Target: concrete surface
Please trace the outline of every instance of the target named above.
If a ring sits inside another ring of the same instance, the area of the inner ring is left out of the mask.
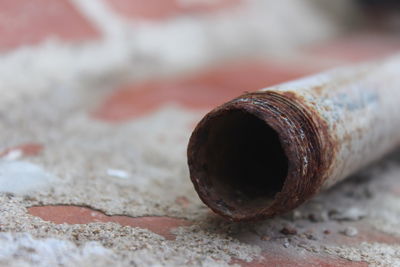
[[[396,153],[345,182],[340,184],[287,215],[256,223],[230,223],[214,215],[199,200],[189,180],[185,152],[188,138],[195,124],[208,109],[244,91],[254,90],[332,67],[389,55],[399,50],[400,39],[386,34],[356,34],[328,40],[344,30],[337,21],[343,16],[330,17],[308,1],[281,1],[271,9],[267,2],[256,1],[199,5],[180,6],[180,1],[168,1],[164,11],[150,6],[141,11],[134,8],[137,1],[112,0],[62,1],[55,7],[49,7],[50,0],[41,0],[31,14],[28,0],[0,2],[0,25],[18,25],[12,30],[0,26],[0,266],[205,266],[400,266],[400,161]],[[345,12],[352,10],[345,1],[338,1],[336,8]],[[278,14],[287,14],[288,24],[276,23]],[[29,13],[23,21],[13,22],[24,9]],[[36,17],[46,18],[43,25]]]

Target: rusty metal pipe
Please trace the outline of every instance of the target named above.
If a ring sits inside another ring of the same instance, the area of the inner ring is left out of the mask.
[[[322,190],[329,187],[392,150],[400,144],[400,57],[396,57],[384,61],[337,69],[299,80],[245,94],[213,110],[202,119],[191,136],[188,147],[188,162],[191,179],[202,201],[217,213],[233,221],[252,220],[261,219],[284,213],[295,208]]]

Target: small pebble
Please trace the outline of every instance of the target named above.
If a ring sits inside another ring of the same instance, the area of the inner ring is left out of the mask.
[[[298,220],[302,218],[302,213],[300,211],[296,210],[293,212],[293,218],[294,220]]]
[[[293,222],[294,221],[302,219],[302,215],[303,216],[301,212],[297,210],[295,210],[283,216],[284,218]]]
[[[301,241],[298,245],[298,247],[305,248],[307,249],[309,246],[309,244],[307,242],[303,241]]]
[[[317,240],[319,239],[314,235],[315,234],[311,231],[308,231],[303,234],[305,235],[307,239],[316,241]]]
[[[312,222],[325,222],[329,220],[328,212],[322,211],[317,213],[312,213],[308,215],[308,219]]]
[[[264,241],[267,241],[271,240],[271,237],[267,235],[264,235],[259,238]]]
[[[339,212],[334,213],[330,215],[330,218],[334,220],[341,221],[356,221],[360,220],[366,216],[366,213],[362,210],[358,208],[353,207],[346,210]]]
[[[327,229],[328,230],[324,230],[323,232],[326,236],[327,235],[331,234],[331,231]]]
[[[312,222],[318,222],[318,221],[315,215],[313,214],[309,214],[308,219]]]
[[[331,217],[338,213],[338,210],[334,209],[332,209],[328,211],[328,216]]]
[[[352,237],[356,236],[358,234],[358,230],[356,228],[352,227],[346,227],[348,228],[344,229],[341,233],[347,236]]]
[[[297,234],[297,230],[295,228],[287,226],[285,226],[280,232],[285,235],[295,235]]]
[[[285,240],[283,244],[284,247],[287,248],[290,246],[289,241],[287,240]]]

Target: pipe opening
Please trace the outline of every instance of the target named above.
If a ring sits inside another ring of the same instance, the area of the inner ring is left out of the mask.
[[[200,163],[201,167],[195,165],[195,171],[199,167],[202,171],[196,171],[195,176],[205,183],[208,193],[214,201],[218,209],[244,216],[253,215],[260,212],[271,204],[276,194],[282,190],[288,171],[288,161],[278,135],[265,121],[246,111],[237,109],[227,110],[217,116],[210,119],[202,126],[207,129],[205,137],[197,140],[202,140],[195,145],[199,148],[195,161]]]

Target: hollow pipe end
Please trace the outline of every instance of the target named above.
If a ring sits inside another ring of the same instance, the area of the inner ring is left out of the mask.
[[[202,201],[218,214],[233,221],[258,220],[287,212],[301,204],[319,191],[328,173],[329,167],[333,157],[325,151],[327,147],[327,126],[323,120],[308,110],[299,98],[293,95],[267,91],[247,94],[233,100],[211,111],[199,122],[190,139],[187,153],[191,179],[198,194]]]

